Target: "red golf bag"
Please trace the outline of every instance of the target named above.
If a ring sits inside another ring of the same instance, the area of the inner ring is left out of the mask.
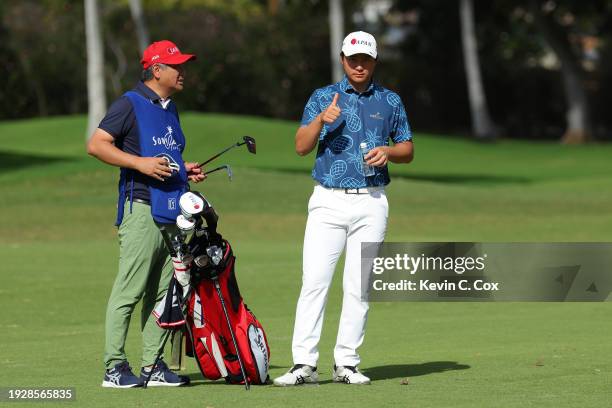
[[[224,377],[228,383],[244,383],[237,353],[239,352],[249,384],[266,384],[268,377],[270,352],[265,333],[260,323],[244,303],[239,290],[234,271],[235,259],[230,244],[225,240],[218,241],[216,256],[217,265],[213,260],[215,256],[207,252],[209,242],[204,237],[200,240],[195,238],[189,245],[194,259],[191,270],[192,278],[192,292],[188,299],[186,319],[193,343],[187,349],[187,353],[195,358],[204,377],[214,380]],[[230,322],[239,349],[235,349],[227,318]],[[223,298],[225,309],[220,299],[218,288]]]

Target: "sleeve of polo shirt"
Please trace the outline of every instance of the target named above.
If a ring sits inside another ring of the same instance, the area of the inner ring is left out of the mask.
[[[305,107],[302,118],[301,122],[301,126],[306,126],[310,124],[321,112],[317,98],[318,94],[318,91],[315,91],[310,97]]]
[[[103,118],[98,127],[103,130],[104,130],[113,136],[116,142],[121,142],[126,135],[127,135],[134,124],[133,115],[133,108],[127,97],[121,97],[111,104],[105,117]]]
[[[406,112],[403,103],[400,102],[398,106],[394,110],[394,116],[392,122],[392,127],[390,136],[394,143],[399,143],[413,140],[412,139],[412,135]]]

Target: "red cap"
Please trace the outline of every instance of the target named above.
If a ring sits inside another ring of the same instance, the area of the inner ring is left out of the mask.
[[[196,56],[192,54],[182,54],[177,46],[173,42],[166,40],[155,42],[149,45],[144,51],[141,63],[145,70],[155,63],[159,63],[177,65],[184,63],[191,60],[196,59]]]

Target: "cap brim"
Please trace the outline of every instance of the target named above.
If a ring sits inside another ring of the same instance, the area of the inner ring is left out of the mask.
[[[196,55],[192,54],[177,54],[163,58],[158,59],[155,63],[169,64],[174,65],[179,65],[195,59],[197,58]]]
[[[343,54],[348,57],[349,56],[351,56],[359,54],[364,54],[369,56],[375,59],[377,58],[377,53],[373,53],[370,48],[364,47],[353,46],[351,47],[346,47],[342,49]]]

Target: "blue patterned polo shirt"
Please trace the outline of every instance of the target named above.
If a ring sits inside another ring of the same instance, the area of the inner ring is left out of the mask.
[[[329,188],[361,188],[371,186],[384,186],[390,182],[387,166],[375,168],[374,176],[365,177],[362,168],[362,157],[360,151],[360,144],[365,141],[369,149],[379,146],[389,146],[389,138],[395,143],[410,141],[412,137],[405,110],[400,97],[395,93],[379,85],[372,81],[365,92],[359,93],[352,87],[346,76],[340,82],[315,90],[306,104],[301,123],[305,127],[330,105],[335,94],[339,93],[338,106],[341,110],[341,114],[335,122],[329,125],[325,124],[320,134],[315,163],[311,176],[322,185]]]

